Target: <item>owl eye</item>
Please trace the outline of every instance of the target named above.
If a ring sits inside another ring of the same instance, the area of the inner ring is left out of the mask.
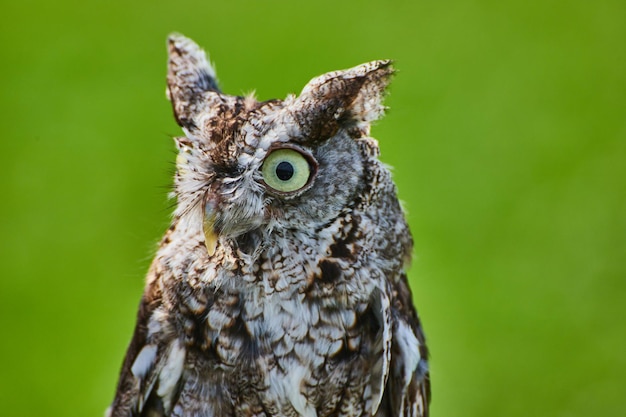
[[[311,168],[308,160],[303,154],[293,149],[285,148],[272,151],[266,158],[263,164],[262,169],[263,180],[268,186],[277,191],[287,193],[296,191],[304,187],[309,181],[311,174]]]

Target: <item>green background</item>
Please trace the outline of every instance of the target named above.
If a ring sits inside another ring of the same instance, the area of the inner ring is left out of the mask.
[[[3,1],[0,7],[0,112],[2,125],[0,231],[0,416],[100,416],[112,397],[122,357],[131,334],[144,276],[158,240],[167,225],[172,203],[167,201],[175,155],[171,136],[179,134],[165,95],[166,34],[177,30],[195,39],[210,52],[224,90],[237,95],[255,90],[261,100],[299,91],[312,76],[379,58],[394,58],[398,69],[387,103],[392,109],[372,130],[381,143],[383,160],[393,166],[401,198],[405,201],[416,244],[411,280],[432,353],[433,416],[625,416],[626,405],[626,4],[623,0],[577,1],[533,0],[493,1],[233,1],[21,1]]]

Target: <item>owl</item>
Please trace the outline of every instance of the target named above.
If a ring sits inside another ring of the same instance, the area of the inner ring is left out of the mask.
[[[133,336],[122,367],[116,394],[106,416],[249,417],[279,417],[428,416],[430,387],[425,338],[413,303],[405,271],[412,254],[412,239],[388,169],[379,160],[378,142],[370,136],[370,125],[383,114],[382,98],[393,71],[390,60],[372,61],[347,70],[331,72],[312,79],[298,96],[260,102],[251,96],[232,96],[221,92],[205,52],[191,40],[175,33],[168,38],[167,95],[184,136],[174,138],[178,149],[173,195],[178,205],[149,270]]]

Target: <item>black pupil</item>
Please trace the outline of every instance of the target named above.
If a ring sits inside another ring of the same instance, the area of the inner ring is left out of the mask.
[[[292,164],[288,162],[284,161],[278,164],[276,168],[276,174],[279,179],[283,181],[286,181],[292,178],[294,174],[294,168]]]

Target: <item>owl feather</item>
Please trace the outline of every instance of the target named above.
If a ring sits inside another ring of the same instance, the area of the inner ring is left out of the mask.
[[[370,125],[384,113],[382,101],[393,70],[390,60],[374,61],[345,70],[327,73],[310,81],[298,96],[260,102],[253,97],[230,96],[219,91],[216,75],[204,52],[191,40],[175,33],[168,40],[167,95],[184,136],[175,139],[178,153],[174,187],[177,207],[149,271],[139,308],[135,331],[123,364],[115,397],[107,412],[108,417],[149,416],[201,417],[250,416],[308,417],[397,416],[409,417],[428,416],[430,387],[425,339],[405,274],[414,245],[389,172],[378,159],[378,144],[370,135]]]

